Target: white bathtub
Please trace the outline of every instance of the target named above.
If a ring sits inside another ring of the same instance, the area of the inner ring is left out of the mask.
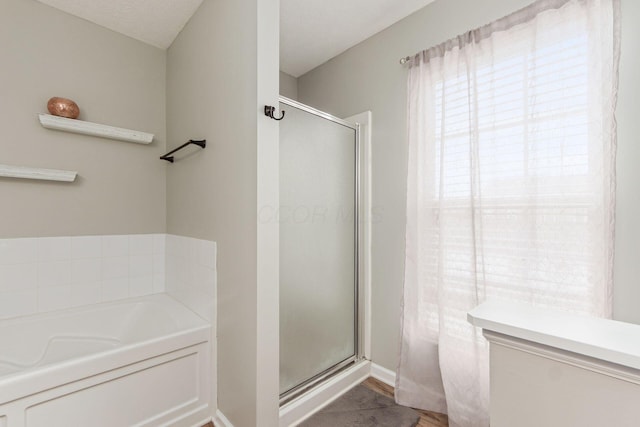
[[[194,426],[204,424],[211,416],[210,324],[168,296],[160,294],[151,296],[8,320],[0,321],[0,427],[147,426]]]

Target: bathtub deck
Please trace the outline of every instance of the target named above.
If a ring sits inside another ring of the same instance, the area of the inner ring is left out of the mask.
[[[167,295],[156,295],[0,321],[0,408],[0,427],[60,427],[90,425],[109,427],[116,425],[197,425],[210,414],[211,325]],[[176,386],[158,390],[157,385],[166,383]],[[136,399],[149,394],[154,394],[154,399]]]

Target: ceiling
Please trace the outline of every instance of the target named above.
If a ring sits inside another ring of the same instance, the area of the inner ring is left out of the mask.
[[[430,3],[435,0],[280,0],[280,70],[297,78],[332,58]],[[400,56],[406,52],[397,52]]]
[[[300,76],[435,0],[280,0],[280,69],[295,77]],[[164,49],[168,48],[203,0],[110,0],[106,1],[84,0],[37,0],[43,3],[157,47]]]
[[[164,49],[168,48],[179,33],[200,5],[203,0],[75,0],[37,0],[43,3],[71,14],[152,45]]]

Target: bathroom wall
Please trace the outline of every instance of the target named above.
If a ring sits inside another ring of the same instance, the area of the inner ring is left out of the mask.
[[[279,77],[280,95],[297,101],[298,96],[298,92],[297,85],[298,83],[296,78],[284,72],[280,71],[279,73]]]
[[[398,64],[399,58],[412,54],[499,18],[529,4],[531,0],[436,0],[435,2],[306,74],[298,78],[298,99],[302,102],[341,117],[347,117],[370,109],[373,115],[373,205],[377,215],[373,225],[372,270],[372,302],[373,324],[372,353],[374,362],[393,370],[397,364],[401,292],[403,279],[406,188],[406,69]],[[640,273],[640,265],[637,248],[640,241],[640,170],[636,165],[640,155],[640,123],[637,119],[636,101],[640,96],[640,84],[637,77],[640,70],[640,27],[636,24],[640,16],[640,3],[635,0],[622,0],[622,51],[618,111],[619,138],[618,145],[618,174],[614,314],[617,319],[640,323],[640,288],[637,284]]]
[[[278,0],[206,0],[169,50],[165,52],[31,0],[4,0],[0,17],[0,93],[1,163],[79,171],[77,182],[66,184],[0,178],[0,196],[3,200],[0,239],[63,236],[65,240],[87,236],[135,233],[163,233],[169,228],[177,239],[190,238],[217,242],[220,260],[219,279],[219,407],[235,426],[277,425],[278,410],[278,355],[277,224],[258,224],[258,205],[277,205],[278,123],[263,116],[263,105],[278,103]],[[147,146],[47,130],[38,125],[37,113],[46,111],[46,102],[50,96],[72,97],[81,107],[80,119],[154,133],[155,143]],[[191,147],[178,155],[175,165],[157,159],[160,155],[190,139],[207,138],[207,150]],[[13,287],[14,266],[0,271],[5,279],[0,286]],[[176,291],[188,300],[196,300],[188,281]],[[34,258],[18,260],[23,264],[38,267],[37,242]],[[35,284],[29,282],[31,297],[40,298],[37,277]],[[73,263],[74,258],[65,258],[46,261]]]
[[[217,242],[218,270],[217,350],[218,364],[218,408],[236,427],[277,425],[278,407],[277,374],[277,318],[278,314],[277,271],[264,281],[263,268],[277,268],[277,245],[273,255],[260,249],[265,241],[260,231],[272,224],[258,224],[258,203],[265,203],[260,194],[277,195],[277,183],[273,192],[273,179],[260,174],[265,172],[277,177],[277,122],[263,116],[264,105],[278,102],[278,58],[277,49],[279,4],[277,0],[241,0],[231,1],[205,0],[201,6],[168,50],[167,65],[167,134],[170,148],[190,139],[207,138],[207,149],[186,149],[167,170],[167,227],[170,234]],[[276,163],[265,169],[260,160],[265,153],[275,155]]]
[[[622,0],[622,33],[620,67],[619,74],[620,79],[617,109],[618,137],[617,162],[616,241],[614,266],[614,319],[640,324],[640,288],[638,284],[640,276],[640,220],[640,170],[637,165],[640,158],[640,120],[638,120],[638,99],[640,99],[640,81],[638,77],[640,70],[640,27],[638,23],[640,16],[640,2],[633,0]]]
[[[0,238],[145,233],[160,233],[165,231],[165,163],[157,159],[165,151],[165,70],[166,52],[31,0],[3,0],[0,16],[0,130],[0,163],[7,164],[79,171],[75,183],[58,183],[1,178],[2,220],[0,224]],[[76,101],[81,109],[80,119],[154,133],[154,142],[148,146],[43,129],[38,122],[37,113],[46,113],[47,100],[53,96],[67,97]]]

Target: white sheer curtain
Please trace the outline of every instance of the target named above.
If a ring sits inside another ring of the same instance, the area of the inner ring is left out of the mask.
[[[415,55],[410,64],[408,103],[409,150],[405,275],[401,347],[395,395],[398,403],[449,414],[451,426],[488,426],[488,348],[482,334],[467,323],[466,312],[488,298],[518,301],[597,316],[611,316],[616,129],[614,116],[619,50],[619,0],[542,0],[505,18]]]

